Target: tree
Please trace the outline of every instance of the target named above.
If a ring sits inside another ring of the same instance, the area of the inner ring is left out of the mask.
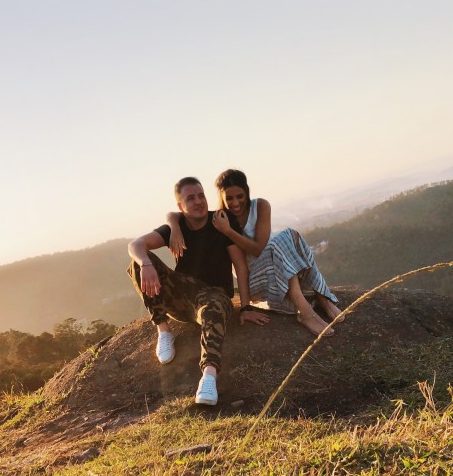
[[[82,332],[82,325],[74,318],[67,318],[61,323],[54,325],[54,338],[57,343],[63,358],[70,359],[76,356],[84,347],[84,335]]]
[[[91,345],[95,344],[105,338],[112,335],[116,332],[117,328],[115,325],[108,323],[101,319],[96,320],[92,321],[85,334],[85,341],[86,345]]]

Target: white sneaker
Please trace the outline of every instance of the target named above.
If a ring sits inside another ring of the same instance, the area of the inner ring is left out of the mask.
[[[198,388],[196,393],[195,402],[198,404],[212,405],[216,405],[218,400],[218,396],[216,386],[216,378],[212,375],[207,374],[203,375],[199,382]]]
[[[174,337],[171,332],[163,331],[164,332],[159,332],[158,337],[156,349],[156,355],[158,359],[161,364],[166,364],[171,362],[175,358]]]

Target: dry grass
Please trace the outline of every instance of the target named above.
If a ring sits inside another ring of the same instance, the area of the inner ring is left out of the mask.
[[[325,419],[306,419],[302,418],[291,420],[274,417],[264,417],[258,422],[247,449],[241,452],[233,467],[228,469],[232,458],[251,424],[255,423],[256,417],[237,416],[212,420],[190,415],[191,399],[175,400],[148,417],[140,424],[119,432],[81,443],[86,447],[91,444],[99,447],[101,454],[96,460],[82,465],[71,465],[55,473],[63,475],[103,475],[112,474],[135,475],[199,475],[243,474],[258,475],[264,474],[275,475],[348,475],[413,474],[446,475],[452,473],[453,404],[439,410],[432,399],[432,386],[424,382],[419,385],[426,399],[425,407],[413,413],[406,412],[404,403],[400,400],[394,402],[394,411],[389,415],[376,415],[374,423],[364,426],[357,424],[357,420]],[[169,458],[165,457],[164,450],[208,442],[214,446],[211,453]]]

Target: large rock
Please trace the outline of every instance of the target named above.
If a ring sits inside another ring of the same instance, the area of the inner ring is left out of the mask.
[[[357,308],[344,322],[336,326],[334,337],[323,339],[302,365],[286,391],[284,411],[295,413],[303,411],[307,414],[326,412],[345,414],[354,412],[357,408],[397,389],[412,385],[418,380],[434,377],[434,372],[443,373],[450,363],[444,360],[448,354],[436,351],[436,345],[453,335],[452,299],[421,291],[398,290],[379,294]],[[67,365],[45,385],[44,394],[48,401],[61,401],[67,410],[110,414],[127,413],[143,413],[150,411],[164,401],[174,397],[194,395],[200,375],[198,366],[200,332],[197,325],[175,323],[173,327],[176,337],[176,356],[173,362],[162,367],[155,358],[156,332],[149,319],[143,317],[120,329],[115,336],[98,346],[97,351],[89,350]],[[249,323],[241,327],[236,316],[229,322],[224,347],[223,368],[218,382],[219,404],[214,411],[232,412],[231,402],[245,400],[240,411],[256,411],[285,376],[293,364],[314,338],[307,330],[296,322],[295,316],[272,314],[271,322],[263,328]],[[344,308],[359,295],[358,291],[338,289],[337,293]],[[423,355],[432,348],[436,355],[426,367]]]

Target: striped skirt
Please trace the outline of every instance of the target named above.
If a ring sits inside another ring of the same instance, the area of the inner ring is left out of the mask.
[[[249,282],[252,301],[266,301],[270,309],[291,313],[296,313],[297,309],[287,296],[289,288],[289,280],[298,274],[302,291],[314,291],[324,296],[336,304],[339,300],[329,289],[316,264],[311,248],[297,231],[287,228],[271,238],[259,257],[249,264]]]

